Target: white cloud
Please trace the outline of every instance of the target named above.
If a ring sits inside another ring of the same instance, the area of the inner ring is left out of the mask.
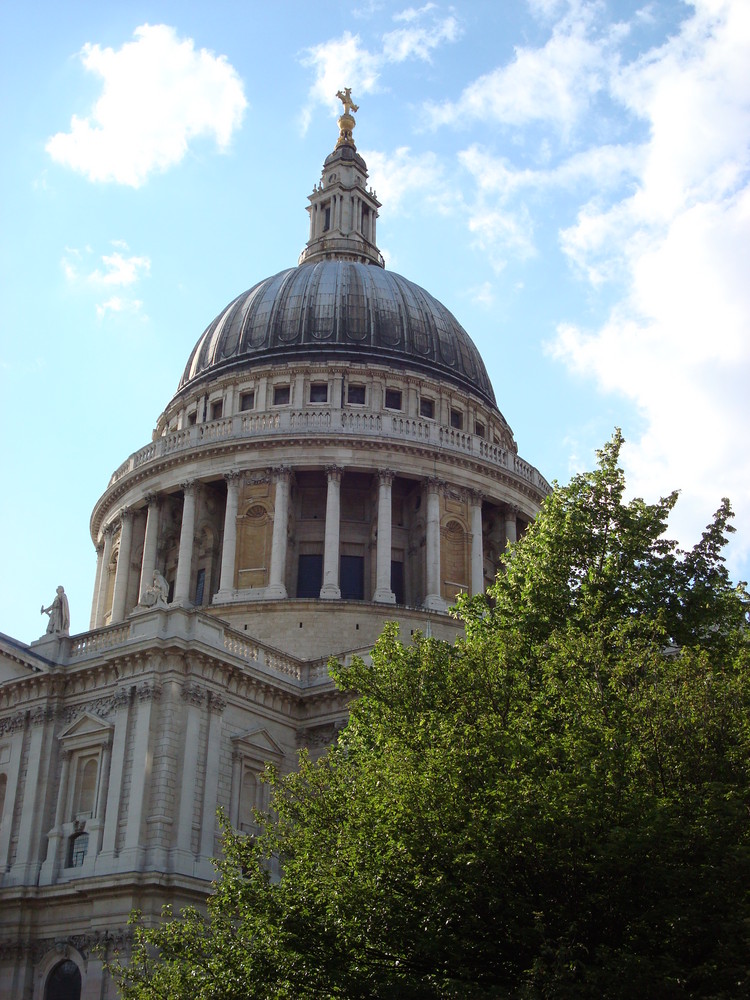
[[[87,117],[72,116],[70,131],[51,136],[45,148],[53,160],[85,175],[90,181],[111,181],[139,188],[152,173],[163,171],[183,160],[191,140],[202,137],[212,138],[221,151],[226,149],[235,130],[239,127],[247,103],[239,76],[224,56],[217,56],[205,49],[196,50],[192,39],[180,39],[173,28],[166,25],[143,25],[134,30],[135,41],[125,43],[118,51],[87,42],[80,54],[84,68],[102,79],[103,91]]]
[[[392,154],[371,150],[363,151],[363,156],[367,162],[370,182],[383,206],[381,217],[404,209],[418,193],[420,204],[426,202],[441,212],[449,213],[460,204],[460,195],[452,185],[448,185],[445,179],[442,165],[436,155],[430,152],[415,154],[407,146],[397,148]]]
[[[682,538],[694,540],[722,496],[728,494],[746,527],[734,550],[744,556],[750,552],[750,452],[747,429],[750,421],[750,284],[747,279],[750,236],[750,7],[741,0],[697,0],[694,12],[666,44],[616,73],[612,91],[649,125],[635,192],[610,204],[584,205],[575,224],[561,234],[563,248],[594,283],[617,277],[625,287],[602,327],[587,332],[573,325],[561,325],[551,350],[573,370],[594,379],[604,391],[622,394],[635,403],[644,421],[642,435],[629,443],[624,457],[635,491],[651,496],[679,486],[684,491],[673,526]]]
[[[115,248],[112,253],[104,254],[97,260],[91,247],[81,249],[66,247],[61,263],[64,274],[69,283],[88,290],[98,295],[117,288],[120,294],[111,295],[103,302],[96,305],[97,316],[102,319],[108,312],[117,313],[121,312],[140,313],[143,302],[132,295],[133,287],[150,273],[151,262],[148,256],[126,255],[129,248],[122,240],[111,241]]]
[[[466,87],[458,100],[428,105],[425,110],[433,126],[463,124],[477,119],[517,126],[543,121],[566,135],[586,111],[594,98],[605,87],[609,67],[618,41],[626,30],[621,24],[610,25],[605,36],[596,37],[592,31],[599,5],[590,3],[576,4],[555,24],[549,39],[543,47],[516,47],[513,61],[481,76]],[[551,13],[555,5],[543,4],[546,13]]]
[[[412,59],[430,62],[435,50],[445,43],[455,42],[460,35],[460,25],[454,15],[440,16],[435,3],[429,3],[419,8],[408,8],[392,17],[397,23],[406,25],[382,34],[374,47],[367,47],[359,35],[346,31],[341,36],[307,49],[301,60],[302,64],[314,70],[315,78],[310,88],[308,105],[303,113],[303,127],[308,125],[313,104],[321,104],[330,108],[338,107],[335,96],[343,83],[352,88],[355,98],[361,94],[374,92],[379,88],[381,74],[386,66]]]

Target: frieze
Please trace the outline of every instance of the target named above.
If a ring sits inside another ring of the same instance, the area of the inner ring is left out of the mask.
[[[38,726],[46,724],[54,719],[55,715],[55,709],[49,705],[32,710],[29,715],[31,726]]]
[[[25,724],[26,712],[18,712],[13,715],[0,719],[0,736],[14,733],[23,729]]]

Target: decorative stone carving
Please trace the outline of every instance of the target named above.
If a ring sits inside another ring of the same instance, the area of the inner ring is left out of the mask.
[[[140,604],[145,607],[166,606],[168,596],[169,586],[165,578],[157,568],[153,573],[153,583],[145,589],[141,595]]]
[[[183,700],[193,705],[201,706],[206,698],[206,690],[197,684],[188,682],[183,685],[181,693]]]

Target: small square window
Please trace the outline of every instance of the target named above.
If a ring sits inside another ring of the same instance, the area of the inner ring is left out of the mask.
[[[328,387],[326,383],[314,383],[310,385],[310,402],[317,403],[323,403],[328,401]]]
[[[290,385],[275,385],[273,392],[273,404],[277,406],[282,405],[287,405],[290,401]]]
[[[386,408],[397,410],[402,410],[402,394],[400,390],[394,389],[386,389],[385,394],[385,404]]]
[[[420,402],[420,416],[430,419],[434,419],[434,411],[435,407],[434,400],[425,398],[422,398]]]
[[[451,408],[450,415],[450,424],[452,428],[458,429],[462,429],[463,423],[463,414],[459,411]]]
[[[477,421],[475,424],[475,433],[478,437],[483,438],[485,437],[485,425],[481,422]]]
[[[360,405],[364,405],[365,401],[365,386],[363,385],[349,384],[347,388],[347,400],[349,404]]]
[[[223,400],[219,400],[211,403],[210,410],[210,420],[216,420],[221,418],[223,414]]]
[[[240,400],[240,410],[245,411],[254,409],[255,401],[255,390],[251,390],[241,393]]]
[[[196,410],[188,414],[187,419],[188,426],[196,425],[197,415]]]

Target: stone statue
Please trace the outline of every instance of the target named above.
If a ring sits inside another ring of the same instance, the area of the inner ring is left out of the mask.
[[[50,606],[46,608],[42,605],[40,613],[49,615],[49,621],[45,634],[69,635],[70,619],[69,606],[67,597],[62,586],[58,586],[56,590],[56,596]]]
[[[161,604],[166,604],[169,590],[169,586],[165,578],[157,568],[153,573],[153,583],[142,592],[140,604],[148,607]]]

